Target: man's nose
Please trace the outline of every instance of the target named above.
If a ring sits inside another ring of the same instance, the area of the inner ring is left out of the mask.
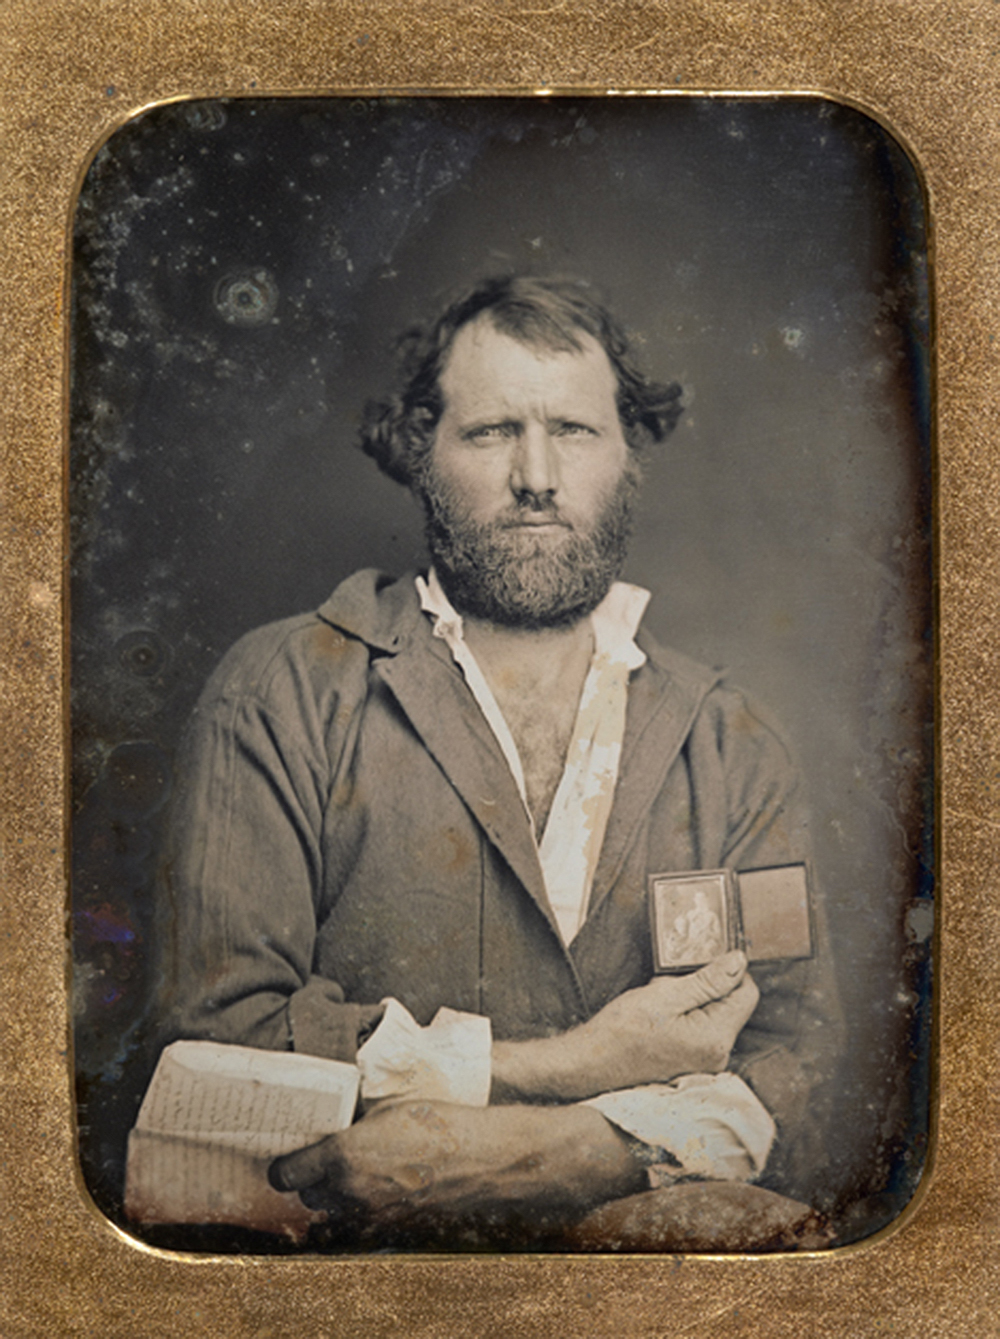
[[[511,466],[511,489],[517,495],[528,493],[538,496],[551,496],[557,491],[559,484],[559,461],[555,442],[547,430],[539,425],[530,425],[517,442]]]

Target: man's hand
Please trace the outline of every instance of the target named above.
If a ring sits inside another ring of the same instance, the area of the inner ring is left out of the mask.
[[[434,1229],[456,1224],[494,1229],[519,1221],[543,1228],[546,1219],[560,1225],[604,1201],[645,1188],[646,1172],[631,1153],[628,1140],[593,1109],[519,1106],[473,1108],[439,1102],[406,1101],[379,1107],[350,1128],[272,1163],[271,1182],[281,1190],[297,1190],[308,1207],[329,1210],[366,1232],[396,1227]]]
[[[686,1073],[716,1073],[725,1069],[735,1040],[756,1006],[760,994],[748,973],[745,955],[733,950],[691,975],[658,977],[613,999],[590,1020],[558,1037],[516,1042],[498,1042],[493,1047],[493,1101],[540,1100],[575,1101],[613,1090],[669,1080]]]

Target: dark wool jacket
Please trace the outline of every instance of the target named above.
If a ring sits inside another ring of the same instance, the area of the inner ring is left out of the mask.
[[[729,866],[738,870],[807,859],[807,829],[797,800],[795,772],[783,743],[742,694],[722,684],[719,675],[639,635],[648,660],[631,678],[619,780],[585,923],[567,950],[553,921],[528,820],[503,754],[451,655],[419,608],[411,576],[395,582],[365,570],[345,581],[318,611],[264,627],[243,638],[220,663],[195,710],[181,758],[166,873],[173,965],[166,1002],[166,1037],[203,1038],[352,1059],[364,1006],[393,994],[424,1024],[441,1005],[488,1015],[498,1040],[563,1032],[652,975],[646,887],[649,873]],[[753,968],[762,999],[736,1045],[730,1067],[745,1078],[775,1117],[780,1132],[774,1184],[800,1191],[822,1164],[824,1111],[817,1088],[830,1079],[842,1039],[821,906],[817,906],[818,954],[813,960]]]

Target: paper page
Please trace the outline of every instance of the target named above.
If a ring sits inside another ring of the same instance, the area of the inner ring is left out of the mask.
[[[315,1138],[350,1125],[357,1096],[358,1072],[355,1066],[316,1057],[207,1042],[181,1042],[166,1047],[141,1107],[137,1123],[140,1128],[171,1132],[256,1131],[315,1133]]]
[[[126,1212],[135,1220],[147,1223],[227,1222],[269,1231],[286,1231],[299,1237],[317,1216],[305,1209],[297,1195],[273,1191],[266,1176],[272,1158],[309,1144],[350,1125],[359,1091],[356,1066],[293,1053],[276,1053],[206,1042],[178,1042],[164,1050],[129,1140],[126,1186]]]
[[[271,1187],[266,1174],[272,1158],[302,1145],[295,1137],[243,1136],[248,1145],[226,1143],[224,1139],[172,1135],[135,1128],[129,1136],[125,1211],[133,1220],[147,1224],[227,1223],[302,1239],[311,1223],[324,1216],[307,1209],[296,1193],[280,1193]]]

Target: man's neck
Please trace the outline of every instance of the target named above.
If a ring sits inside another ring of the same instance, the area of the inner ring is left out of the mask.
[[[509,629],[467,619],[463,627],[466,641],[486,679],[515,742],[523,772],[528,806],[538,834],[542,834],[563,772],[580,699],[593,652],[593,633],[589,617],[567,629],[532,631]]]
[[[561,697],[571,684],[570,695],[577,700],[593,653],[593,631],[589,616],[566,628],[531,630],[504,627],[466,616],[462,621],[465,639],[495,693],[504,696],[523,691],[534,694],[562,685]]]

